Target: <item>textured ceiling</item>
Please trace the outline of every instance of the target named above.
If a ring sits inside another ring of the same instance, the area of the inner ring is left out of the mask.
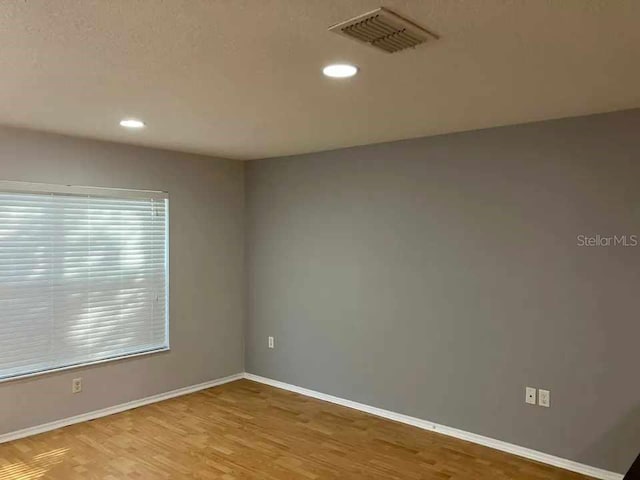
[[[640,0],[136,0],[4,0],[0,2],[0,123],[75,135],[245,159],[283,155],[552,118],[640,107]],[[409,17],[442,36],[439,41],[391,56],[327,31],[328,26],[383,5]],[[321,76],[322,65],[345,60],[359,65],[361,73],[351,80],[333,80]],[[141,117],[149,126],[141,131],[125,131],[117,123],[124,116]]]

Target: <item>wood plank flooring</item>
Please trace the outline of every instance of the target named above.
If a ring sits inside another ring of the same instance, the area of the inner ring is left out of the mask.
[[[525,480],[578,480],[586,477],[540,464],[484,447],[376,417],[360,412],[245,380],[241,380],[200,392],[35,436],[0,445],[0,480],[37,480],[203,479],[237,480],[244,479],[313,479],[494,480],[518,479]]]

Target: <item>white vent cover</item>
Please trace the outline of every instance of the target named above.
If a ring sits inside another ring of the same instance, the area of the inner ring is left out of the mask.
[[[342,35],[361,41],[386,52],[392,53],[416,46],[430,40],[438,39],[436,35],[421,27],[413,22],[402,17],[382,7],[371,12],[360,15],[352,19],[342,22],[330,27],[329,30]]]

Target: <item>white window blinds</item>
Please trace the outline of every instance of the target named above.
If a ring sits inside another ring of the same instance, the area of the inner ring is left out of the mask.
[[[167,270],[168,222],[166,193],[156,192],[53,186],[0,181],[0,380],[168,348],[168,305]]]

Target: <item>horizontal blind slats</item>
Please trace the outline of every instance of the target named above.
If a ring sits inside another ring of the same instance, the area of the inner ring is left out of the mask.
[[[167,200],[36,193],[0,193],[0,353],[0,379],[147,351],[162,349],[167,346],[166,276],[167,232]]]

